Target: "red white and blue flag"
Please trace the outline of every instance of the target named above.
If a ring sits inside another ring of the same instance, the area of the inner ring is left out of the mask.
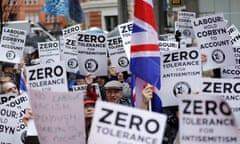
[[[152,0],[135,0],[134,14],[133,23],[132,35],[131,44],[131,52],[130,69],[133,75],[133,79],[135,75],[137,78],[135,82],[136,84],[136,107],[141,107],[141,98],[142,100],[141,92],[147,82],[152,85],[159,90],[160,88],[160,49],[158,44],[158,40],[157,25],[156,25],[154,12]],[[152,111],[157,111],[157,112],[161,111],[161,100],[159,96],[158,97],[154,92],[153,97],[151,104]]]

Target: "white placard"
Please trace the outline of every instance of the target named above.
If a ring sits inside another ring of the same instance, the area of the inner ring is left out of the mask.
[[[46,64],[58,62],[60,61],[60,50],[59,41],[50,41],[48,42],[39,42],[38,45],[39,56],[40,60],[40,64]]]
[[[232,48],[230,41],[230,37],[227,31],[226,25],[224,21],[224,18],[222,14],[217,14],[215,15],[208,16],[197,18],[192,20],[193,27],[197,41],[198,41],[198,45],[201,49],[201,52],[206,55],[207,59],[207,61],[203,63],[203,71],[218,68],[220,68],[227,65],[233,65],[234,61],[233,56],[234,56]]]
[[[73,85],[72,87],[73,91],[79,92],[84,96],[86,96],[86,90],[88,85],[86,84],[82,85]],[[96,93],[99,99],[101,99],[101,94],[98,83],[93,83],[92,85],[96,91]]]
[[[15,110],[6,106],[7,105],[0,105],[0,116],[1,114],[0,121],[0,128],[1,126],[0,135],[0,143],[3,144],[14,144],[19,143],[17,137],[17,132],[16,127],[19,120],[19,113]]]
[[[32,90],[28,91],[30,98],[31,105],[33,114],[33,118],[36,125],[39,140],[41,144],[77,144],[77,143],[81,144],[85,144],[85,128],[84,117],[83,96],[76,92],[54,92],[44,91]]]
[[[106,34],[97,34],[89,33],[79,32],[77,38],[77,42],[79,49],[78,47],[79,52],[78,57],[78,61],[80,66],[79,69],[81,75],[86,75],[90,73],[95,75],[98,76],[106,76],[108,67],[107,66],[107,41]]]
[[[63,38],[71,37],[76,35],[77,33],[81,31],[81,25],[79,24],[77,24],[66,28],[62,30]]]
[[[189,49],[183,49],[167,52],[161,53],[161,85],[160,94],[163,106],[174,106],[178,105],[178,101],[177,98],[182,95],[187,95],[195,93],[200,92],[201,78],[201,71],[202,73],[200,55],[199,49],[193,48]]]
[[[109,56],[111,61],[111,65],[115,67],[117,71],[118,72],[129,71],[129,60],[126,54],[123,44],[122,38],[120,36],[116,36],[114,37],[108,37],[108,48]]]
[[[142,144],[151,143],[158,144],[162,143],[163,136],[166,124],[166,116],[161,114],[138,109],[117,104],[109,103],[107,102],[97,101],[95,108],[94,116],[91,129],[90,134],[88,141],[89,144],[114,144],[127,143]]]
[[[240,100],[240,84],[238,79],[219,79],[207,78],[203,78],[201,88],[202,86],[202,94],[209,96],[219,96],[224,97],[225,101],[228,103],[231,108],[234,115],[235,115],[238,128],[240,128],[240,108],[239,104]]]
[[[4,61],[12,63],[20,63],[23,56],[23,52],[26,40],[26,31],[18,29],[11,28],[5,27],[3,27],[2,31],[1,42],[1,46],[0,61]]]
[[[160,52],[164,52],[168,51],[177,50],[178,48],[178,42],[172,41],[159,41]]]
[[[27,128],[24,123],[23,121],[23,117],[25,113],[25,109],[29,106],[29,99],[27,94],[25,93],[24,93],[19,96],[18,96],[4,104],[5,105],[18,113],[17,116],[18,122],[17,120],[17,125],[15,126],[16,130],[16,133],[14,138],[16,142],[16,143],[20,144],[24,144],[27,132]]]
[[[227,66],[222,68],[221,71],[221,78],[236,79],[240,79],[240,65],[236,66]]]
[[[230,36],[231,40],[231,44],[234,46],[240,46],[240,32],[239,31],[233,23],[227,30]]]
[[[132,22],[129,22],[125,23],[118,25],[118,29],[121,37],[123,41],[123,44],[128,58],[130,61],[130,54],[131,40],[132,30],[133,24]]]
[[[18,95],[14,93],[10,93],[12,94],[1,94],[0,97],[0,104],[3,104],[11,100],[12,99],[13,99]]]
[[[26,67],[26,72],[27,84],[28,90],[31,89],[47,91],[51,91],[66,92],[68,91],[68,86],[66,73],[65,66],[61,63],[51,63],[47,65],[46,64],[42,64],[31,66]]]
[[[194,12],[179,11],[178,14],[178,19],[175,24],[176,30],[179,30],[181,32],[182,38],[194,38],[195,36],[193,31],[192,22],[191,24],[191,19],[194,19],[196,17],[196,13]]]
[[[179,105],[180,127],[179,126],[180,134],[180,143],[183,144],[239,144],[239,138],[234,117],[229,106],[222,97],[212,96],[204,96],[198,95],[200,96],[184,96],[180,97],[179,101]]]
[[[65,38],[64,40],[64,44],[63,51],[61,57],[64,62],[66,67],[66,71],[68,72],[77,73],[79,71],[78,54],[77,40],[74,38]]]

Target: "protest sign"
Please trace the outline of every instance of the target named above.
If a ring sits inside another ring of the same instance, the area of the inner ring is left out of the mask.
[[[28,93],[30,97],[31,107],[32,105],[33,118],[36,125],[39,140],[41,144],[72,144],[74,143],[85,144],[85,128],[84,117],[83,96],[76,92],[51,92],[47,91],[29,90]]]
[[[27,94],[25,93],[24,93],[19,96],[18,96],[4,104],[5,105],[13,110],[17,113],[17,124],[15,125],[16,131],[16,133],[14,137],[15,141],[15,143],[22,144],[24,144],[26,136],[27,130],[27,129],[23,121],[23,117],[25,113],[25,109],[29,106],[29,99]]]
[[[79,67],[80,68],[79,70],[81,75],[86,75],[90,73],[93,74],[97,76],[103,76],[107,75],[107,68],[108,70],[107,63],[107,39],[105,34],[95,34],[89,33],[79,32],[77,36],[77,42],[79,53],[78,57]]]
[[[200,91],[201,79],[201,71],[202,73],[200,55],[199,49],[195,48],[191,48],[189,49],[183,49],[166,52],[161,53],[161,85],[160,94],[163,106],[174,106],[178,105],[178,101],[177,98],[182,95],[187,95],[199,92]]]
[[[230,41],[233,46],[240,46],[240,32],[239,31],[233,23],[227,30],[230,36],[231,41],[230,39]]]
[[[76,92],[80,92],[81,94],[81,96],[82,94],[85,98],[87,90],[88,86],[89,85],[85,84],[83,85],[76,85],[72,86],[73,91]],[[95,91],[98,98],[101,99],[101,93],[99,88],[98,83],[94,83],[91,85],[93,89],[93,93]]]
[[[47,42],[39,42],[38,45],[38,50],[39,54],[40,64],[47,64],[57,62],[61,61],[60,60],[60,50],[59,41],[51,41]]]
[[[196,13],[194,12],[179,11],[178,14],[178,18],[176,22],[175,23],[175,30],[179,30],[177,31],[181,32],[182,39],[186,39],[188,38],[192,39],[195,38],[195,34],[194,34],[192,25],[191,20],[192,18],[193,20],[196,16]]]
[[[163,40],[159,41],[160,52],[164,52],[168,51],[177,50],[178,48],[178,42],[172,41],[161,41]]]
[[[221,78],[236,79],[240,79],[240,69],[238,67],[240,66],[226,66],[222,68],[221,71]]]
[[[0,61],[3,61],[13,63],[20,63],[23,56],[23,52],[26,40],[26,31],[18,29],[11,28],[5,27],[3,27],[1,39],[1,46]]]
[[[227,31],[226,24],[224,21],[224,18],[222,14],[216,14],[214,15],[201,17],[192,20],[193,27],[197,41],[198,41],[198,46],[200,47],[201,51],[202,54],[206,55],[207,59],[207,61],[202,63],[203,67],[203,71],[218,68],[220,68],[227,65],[233,65],[234,61],[233,56],[234,56],[232,48],[230,41],[230,37]]]
[[[66,71],[68,72],[77,73],[79,69],[78,57],[78,53],[77,40],[74,38],[65,38],[64,40],[64,44],[63,51],[61,57],[64,62],[66,67]]]
[[[15,141],[15,137],[17,136],[16,127],[19,120],[19,114],[14,110],[10,108],[5,105],[0,105],[0,137],[0,143],[3,144],[15,144],[20,142]]]
[[[108,37],[107,41],[108,43],[108,50],[109,56],[111,63],[111,65],[115,67],[117,71],[118,72],[129,71],[129,60],[126,54],[123,44],[122,38],[120,36],[116,36],[114,37]]]
[[[10,93],[12,94],[1,94],[0,97],[0,104],[3,104],[11,100],[12,99],[14,99],[17,95],[14,93]]]
[[[126,52],[126,54],[129,60],[130,60],[130,52],[131,42],[131,38],[133,23],[131,22],[126,22],[128,23],[123,23],[119,25],[118,24],[118,29],[121,37],[123,41],[123,45]]]
[[[88,141],[89,144],[121,144],[130,143],[145,144],[147,143],[158,144],[162,143],[163,136],[166,123],[166,116],[159,113],[151,112],[130,107],[127,107],[122,105],[99,101],[96,102],[94,116],[91,129],[90,134]]]
[[[236,123],[238,124],[238,128],[240,128],[240,108],[239,104],[240,100],[240,83],[238,79],[221,79],[207,78],[203,78],[201,88],[202,86],[202,93],[203,95],[212,96],[220,96],[224,98],[225,100],[229,105],[232,111],[236,118]]]
[[[73,37],[76,36],[77,33],[81,31],[81,25],[79,24],[77,24],[66,28],[62,30],[63,38]]]
[[[67,92],[68,90],[67,78],[66,73],[65,66],[61,63],[51,63],[47,65],[46,64],[42,64],[31,66],[26,67],[26,71],[27,85],[28,89],[32,89],[43,90],[52,91]]]
[[[183,96],[179,98],[179,104],[180,128],[179,126],[180,134],[180,143],[183,144],[228,144],[239,144],[239,139],[236,126],[235,120],[230,108],[227,104],[222,97],[214,96],[200,96],[202,95],[197,96],[191,95],[193,96]]]

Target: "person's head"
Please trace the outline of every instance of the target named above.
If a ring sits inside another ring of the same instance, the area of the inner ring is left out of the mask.
[[[98,83],[99,87],[103,87],[105,85],[106,81],[106,77],[102,76],[98,77],[96,77],[96,82]]]
[[[84,113],[85,119],[91,119],[93,116],[95,108],[95,101],[93,100],[84,100]]]
[[[6,82],[5,81],[2,85],[2,92],[3,94],[16,93],[18,95],[19,95],[19,91],[16,84],[14,82],[10,81]]]
[[[122,83],[118,82],[120,81],[113,80],[108,82],[107,82],[104,87],[104,88],[106,92],[106,97],[107,101],[115,103],[120,103],[120,100],[122,96],[122,90],[123,86]]]
[[[12,79],[10,74],[6,73],[1,73],[0,76],[0,84],[4,83],[5,82],[11,81]]]
[[[84,76],[78,75],[76,78],[75,86],[76,85],[81,85],[86,84],[85,77]]]
[[[117,75],[118,81],[123,82],[124,80],[124,76],[122,72],[119,72]]]
[[[2,71],[5,73],[15,74],[14,64],[10,63],[4,63],[2,66]]]

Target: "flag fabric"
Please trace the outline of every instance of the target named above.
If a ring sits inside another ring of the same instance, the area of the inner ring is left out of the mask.
[[[42,8],[42,11],[51,15],[56,16],[63,16],[67,18],[70,18],[75,21],[79,23],[81,23],[83,22],[84,14],[80,4],[80,1],[78,0],[46,0],[46,1]]]
[[[160,90],[160,49],[158,43],[158,39],[157,26],[155,20],[153,5],[152,0],[135,0],[134,14],[133,23],[132,33],[131,46],[131,52],[130,69],[133,74],[137,77],[136,86],[136,105],[140,106],[141,100],[138,103],[138,99],[142,99],[141,92],[142,90],[147,83],[151,84],[156,89]],[[157,111],[157,112],[161,111],[161,100],[159,96],[154,92],[151,106],[153,111]]]
[[[20,82],[19,87],[20,94],[25,93],[23,92],[27,92],[26,83],[24,75],[24,72],[22,68],[20,76],[20,80],[19,84]]]
[[[82,23],[84,18],[84,16],[82,8],[80,4],[80,1],[78,0],[69,0],[69,12],[70,18],[79,23]]]
[[[69,1],[67,0],[46,0],[45,3],[42,8],[42,11],[51,15],[56,16],[62,16],[69,17]]]

